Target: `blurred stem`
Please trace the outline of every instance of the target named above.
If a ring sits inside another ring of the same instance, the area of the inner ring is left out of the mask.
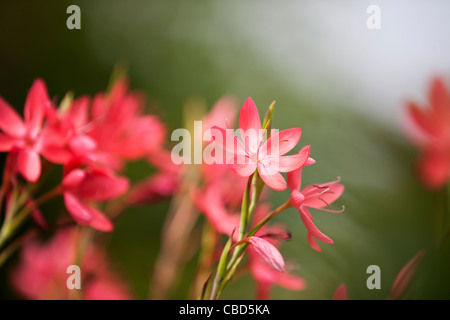
[[[199,173],[196,165],[188,165],[178,194],[176,194],[172,201],[168,216],[164,224],[161,239],[160,251],[154,266],[154,270],[150,285],[150,299],[161,300],[168,299],[175,283],[178,279],[181,272],[186,261],[187,254],[193,251],[192,231],[198,218],[198,213],[191,199],[190,190],[198,185],[199,177]],[[204,104],[203,100],[192,98],[186,102],[184,107],[185,127],[190,132],[194,132],[194,121],[203,117],[204,113]],[[192,148],[198,142],[193,141]]]
[[[25,201],[29,195],[27,191],[19,197],[15,201],[12,205],[11,208],[7,214],[0,231],[0,248],[2,248],[5,244],[23,223],[32,211],[33,210],[51,199],[61,194],[61,190],[60,186],[57,186],[40,197],[35,200],[32,204],[27,205],[21,210],[17,212],[17,211],[21,206],[21,202]],[[27,196],[25,198],[24,194]]]
[[[206,287],[204,282],[208,275],[208,273],[211,278],[210,269],[214,260],[214,254],[217,241],[217,234],[208,221],[205,220],[203,226],[201,241],[201,246],[199,256],[199,260],[198,267],[190,294],[192,300],[194,297],[198,297],[198,293],[202,288],[202,299],[204,298],[205,294]]]

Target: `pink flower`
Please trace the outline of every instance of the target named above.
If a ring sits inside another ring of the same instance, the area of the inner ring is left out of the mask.
[[[158,154],[162,148],[165,141],[166,133],[166,129],[163,123],[154,115],[141,115],[145,101],[142,94],[135,92],[128,93],[128,81],[124,78],[120,78],[115,83],[109,94],[100,94],[96,95],[93,101],[91,112],[91,123],[89,128],[85,133],[96,142],[98,150],[95,159],[98,162],[103,164],[108,167],[118,170],[122,168],[124,160],[134,160],[154,154]]]
[[[258,111],[252,99],[248,98],[242,106],[239,117],[239,122],[240,132],[242,140],[237,139],[230,130],[226,130],[217,126],[213,126],[211,130],[218,147],[235,156],[231,169],[239,176],[248,177],[257,170],[263,181],[271,188],[275,190],[284,190],[286,187],[286,182],[280,172],[290,172],[303,166],[308,159],[309,155],[309,148],[305,149],[304,152],[289,156],[282,156],[295,147],[299,140],[302,132],[300,128],[294,128],[281,131],[271,135],[265,142]]]
[[[425,108],[421,108],[415,103],[411,101],[408,105],[409,118],[411,121],[412,125],[408,133],[410,134],[412,139],[421,149],[421,154],[418,160],[417,168],[419,176],[424,185],[432,189],[440,189],[449,181],[450,177],[450,93],[442,80],[436,77],[431,84],[429,95],[429,99],[431,107]]]
[[[299,210],[301,218],[308,231],[308,241],[311,247],[317,251],[321,251],[320,247],[315,240],[315,239],[332,244],[333,240],[321,232],[314,224],[312,216],[307,208],[312,208],[330,212],[342,212],[344,208],[340,210],[336,211],[330,209],[326,209],[323,207],[328,206],[340,197],[344,190],[344,186],[342,184],[338,184],[339,179],[332,182],[307,186],[300,192],[302,168],[289,173],[288,174],[288,184],[291,192],[290,201],[293,207]]]
[[[0,96],[0,129],[4,132],[0,134],[0,151],[7,152],[17,149],[17,167],[19,171],[26,180],[33,182],[37,181],[41,172],[41,161],[39,155],[41,151],[42,140],[40,135],[47,107],[52,104],[48,96],[47,89],[43,80],[38,79],[33,84],[27,96],[24,111],[24,120],[22,120],[15,110],[4,100]]]
[[[349,300],[348,297],[348,292],[347,287],[345,284],[341,284],[336,290],[333,297],[333,300]]]
[[[107,219],[105,215],[93,206],[91,202],[102,202],[119,196],[125,193],[129,187],[129,183],[127,179],[113,175],[110,171],[92,168],[83,170],[77,168],[68,172],[63,179],[62,183],[64,202],[67,209],[78,224],[83,225],[89,225],[98,230],[107,232],[112,231],[113,227],[112,223]]]
[[[267,254],[269,259],[258,253],[255,246],[249,246],[248,251],[250,273],[256,284],[257,299],[264,300],[269,299],[270,294],[270,290],[275,284],[289,290],[304,290],[306,287],[306,283],[304,279],[290,273],[286,270],[282,272],[277,271],[270,262],[270,254]],[[276,248],[280,246],[281,242],[280,240],[289,239],[290,235],[281,224],[276,224],[274,225],[264,225],[255,235],[261,239],[264,239]],[[268,206],[262,205],[256,209],[253,225],[256,225],[268,212]],[[288,270],[288,267],[283,268]]]
[[[232,233],[233,229],[238,228],[240,223],[240,206],[245,188],[247,182],[243,178],[229,173],[221,176],[216,176],[217,180],[211,180],[202,190],[192,189],[191,194],[194,203],[201,212],[205,215],[209,222],[216,231],[222,234],[228,235]],[[216,168],[217,172],[223,172],[219,169],[224,165],[211,165],[210,168]],[[208,172],[214,172],[212,170]]]
[[[389,297],[390,300],[395,300],[400,299],[403,297],[411,282],[411,281],[415,274],[419,265],[425,254],[425,250],[421,250],[410,260],[409,260],[407,264],[401,269],[393,283]]]
[[[49,241],[44,243],[35,238],[29,240],[23,245],[18,266],[13,271],[10,279],[15,290],[22,296],[28,299],[44,300],[51,299],[70,299],[74,291],[68,289],[66,285],[68,277],[67,267],[74,264],[80,264],[81,274],[81,298],[88,300],[101,299],[130,299],[131,295],[125,283],[115,274],[110,270],[108,260],[103,250],[89,242],[84,255],[77,261],[77,250],[79,243],[78,239],[80,235],[75,228],[59,230]]]
[[[97,148],[97,142],[84,133],[89,128],[88,109],[90,101],[86,95],[74,100],[66,110],[58,110],[49,107],[48,112],[47,124],[43,131],[42,135],[45,137],[42,150],[42,154],[49,160],[56,163],[65,165],[70,162],[93,163],[95,159],[95,152]]]

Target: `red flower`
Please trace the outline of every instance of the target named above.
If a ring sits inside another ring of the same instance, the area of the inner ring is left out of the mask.
[[[248,177],[257,170],[263,181],[271,188],[275,190],[284,190],[286,187],[286,182],[280,172],[289,172],[303,166],[308,159],[309,155],[309,150],[305,150],[305,152],[289,156],[282,156],[295,147],[299,140],[302,132],[300,128],[294,128],[281,131],[271,135],[266,141],[262,141],[264,137],[258,111],[252,99],[248,98],[242,106],[239,117],[239,122],[240,132],[242,140],[237,139],[230,130],[226,130],[217,126],[212,127],[211,131],[218,146],[227,152],[235,156],[231,169],[239,176]]]
[[[4,132],[0,134],[0,151],[8,152],[14,149],[17,151],[17,168],[24,178],[32,182],[38,181],[41,171],[41,165],[40,154],[42,145],[41,132],[43,122],[47,107],[51,104],[45,84],[42,80],[38,79],[33,84],[27,96],[24,111],[24,120],[22,120],[15,110],[4,100],[0,96],[0,129]]]
[[[119,196],[125,193],[129,187],[129,181],[125,178],[114,176],[110,171],[91,168],[86,170],[78,169],[74,169],[67,173],[62,182],[64,202],[67,209],[74,219],[81,225],[89,225],[98,230],[107,232],[112,231],[113,227],[112,223],[106,218],[104,214],[94,207],[91,202],[102,202]]]
[[[134,160],[154,154],[158,154],[161,150],[165,141],[166,129],[163,123],[155,115],[140,115],[144,105],[144,99],[142,95],[136,92],[128,93],[128,84],[125,78],[119,78],[115,83],[109,94],[99,94],[95,96],[92,106],[90,129],[85,133],[96,142],[98,149],[96,153],[95,161],[103,164],[107,167],[117,170],[121,169],[124,160]]]
[[[266,256],[270,257],[268,258],[258,253],[255,246],[249,246],[248,250],[249,260],[249,267],[250,273],[256,284],[257,299],[264,300],[269,299],[270,294],[270,290],[275,284],[290,290],[304,290],[306,287],[306,283],[304,279],[288,272],[288,267],[282,272],[276,270],[271,262],[270,255],[270,249]],[[277,225],[264,225],[255,235],[259,237],[262,237],[274,247],[278,247],[281,242],[279,239],[283,239],[290,238],[290,236],[281,225],[275,224]],[[253,224],[256,225],[267,213],[269,207],[262,205],[255,213],[255,220]],[[275,259],[277,255],[275,252]]]
[[[67,267],[71,265],[79,263],[81,271],[81,298],[88,300],[105,299],[119,300],[132,298],[128,288],[115,273],[110,270],[108,260],[103,250],[89,242],[85,254],[77,261],[77,250],[79,234],[75,228],[59,230],[48,242],[43,243],[35,238],[29,240],[25,243],[20,256],[19,264],[13,271],[10,279],[15,290],[22,296],[29,299],[43,300],[48,299],[70,299],[73,291],[68,289],[66,284],[68,276]]]
[[[342,184],[338,184],[339,180],[327,183],[312,185],[306,187],[300,192],[302,168],[289,173],[288,174],[288,184],[291,191],[290,199],[292,206],[299,210],[301,218],[308,231],[308,241],[311,247],[318,251],[322,250],[315,240],[316,239],[332,244],[333,240],[321,232],[314,224],[312,216],[307,208],[312,208],[330,212],[342,212],[343,208],[337,211],[323,208],[328,206],[340,197],[344,190],[344,186]]]
[[[417,162],[418,174],[424,185],[432,189],[440,189],[449,181],[450,177],[450,93],[442,80],[436,77],[431,84],[429,95],[430,107],[426,108],[420,108],[415,102],[410,102],[408,106],[409,117],[413,125],[409,133],[412,139],[421,149],[421,154]]]

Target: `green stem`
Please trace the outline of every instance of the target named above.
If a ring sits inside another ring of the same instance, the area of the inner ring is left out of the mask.
[[[49,191],[40,197],[35,200],[31,206],[31,204],[26,206],[20,211],[16,214],[13,212],[9,212],[4,222],[0,231],[0,249],[4,245],[22,224],[33,210],[61,193],[61,189],[59,185],[57,187]],[[14,212],[17,207],[13,204]]]

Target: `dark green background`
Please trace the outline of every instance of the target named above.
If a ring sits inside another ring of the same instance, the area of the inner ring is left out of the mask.
[[[261,7],[273,9],[273,15],[279,14],[277,3],[250,1],[241,9],[239,1],[230,1],[219,6],[216,1],[3,1],[0,5],[0,94],[20,111],[29,88],[36,76],[45,79],[51,95],[61,99],[68,90],[76,94],[94,94],[105,89],[115,64],[119,61],[127,62],[132,87],[144,90],[148,96],[149,106],[161,116],[171,131],[182,125],[182,106],[186,99],[201,96],[209,107],[223,94],[232,93],[242,102],[249,96],[253,98],[262,114],[273,99],[277,101],[273,125],[280,129],[299,126],[304,130],[300,145],[309,144],[317,164],[304,170],[304,184],[332,181],[339,175],[347,189],[335,206],[345,205],[345,212],[341,214],[313,212],[315,224],[335,241],[334,245],[323,244],[323,253],[316,252],[308,246],[305,229],[297,212],[293,208],[278,216],[277,220],[286,222],[293,234],[292,240],[283,246],[282,253],[286,259],[299,267],[294,272],[308,280],[308,289],[297,293],[274,287],[273,299],[330,299],[340,283],[347,283],[351,299],[385,299],[396,275],[403,265],[421,249],[428,250],[410,296],[416,299],[450,299],[450,281],[447,274],[450,266],[450,252],[447,248],[440,252],[435,251],[433,235],[433,219],[438,195],[428,192],[419,185],[412,173],[412,165],[417,152],[403,135],[399,119],[393,119],[394,126],[373,118],[365,110],[372,108],[369,97],[365,103],[337,90],[337,82],[346,82],[347,71],[328,77],[326,63],[321,71],[325,90],[316,91],[307,84],[312,74],[300,74],[301,82],[283,75],[264,53],[255,48],[245,34],[232,33],[233,13],[245,18],[241,26],[251,25],[254,31],[259,29],[252,15]],[[109,251],[113,262],[129,281],[138,299],[146,299],[153,260],[158,252],[160,232],[169,204],[163,203],[154,206],[131,208],[124,213],[110,238]],[[246,276],[233,283],[224,293],[223,298],[248,299],[253,297],[253,282]],[[77,4],[81,7],[82,30],[66,29],[66,9],[69,4]],[[366,268],[373,263],[381,268],[381,290],[368,290],[366,286]],[[0,293],[3,298],[14,297],[8,285],[8,272],[14,265],[14,259],[0,271]],[[173,298],[185,299],[195,260],[186,269]],[[129,165],[128,172],[133,179],[140,179],[150,171],[144,163]],[[272,193],[273,208],[287,200],[289,192]],[[282,34],[288,31],[291,20],[282,25],[273,25],[273,32]],[[305,51],[321,35],[312,33],[304,41]],[[317,65],[322,63],[299,51],[297,59],[309,59]],[[60,201],[46,208],[49,212],[60,210]],[[329,92],[328,104],[323,104],[323,91]],[[366,5],[360,5],[363,25]],[[308,29],[308,20],[296,22]],[[417,96],[423,96],[428,88],[423,87]],[[270,15],[265,23],[271,24]],[[289,60],[284,65],[289,70]],[[394,108],[405,107],[401,103]]]

